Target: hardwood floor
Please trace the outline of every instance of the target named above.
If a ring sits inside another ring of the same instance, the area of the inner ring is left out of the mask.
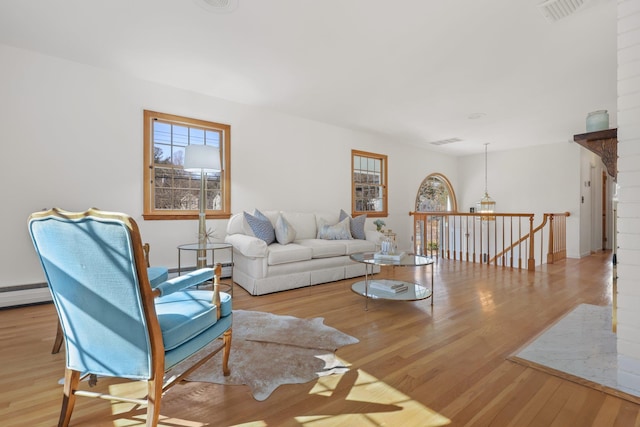
[[[200,383],[181,383],[169,391],[162,400],[161,426],[444,426],[640,426],[640,405],[604,393],[507,360],[509,356],[581,302],[605,306],[611,303],[611,253],[601,253],[579,260],[572,259],[538,269],[535,273],[440,260],[435,266],[435,298],[433,308],[428,300],[413,302],[369,301],[369,311],[364,311],[364,299],[349,290],[355,279],[253,298],[237,286],[234,303],[236,309],[258,310],[301,317],[323,317],[326,323],[360,339],[360,343],[341,348],[336,354],[352,368],[342,376],[329,376],[308,384],[280,386],[265,402],[255,401],[245,386],[224,386]],[[0,419],[5,426],[48,426],[56,424],[63,389],[57,383],[63,375],[64,353],[50,355],[56,328],[54,308],[51,304],[0,311],[1,361]],[[99,399],[79,398],[71,421],[74,426],[143,425],[145,409],[128,404],[115,404]],[[135,391],[143,390],[138,383],[122,383],[99,380],[99,386]],[[413,270],[397,268],[382,272],[412,281]]]

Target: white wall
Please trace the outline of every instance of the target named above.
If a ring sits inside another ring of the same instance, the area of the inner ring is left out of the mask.
[[[41,283],[44,279],[27,232],[26,220],[31,212],[55,206],[70,210],[82,210],[92,207],[129,213],[139,223],[144,241],[151,243],[151,263],[172,268],[177,266],[177,245],[195,241],[198,221],[146,221],[142,219],[143,166],[142,113],[146,109],[230,124],[232,143],[232,212],[256,208],[309,211],[350,211],[350,149],[387,154],[389,161],[389,216],[387,226],[397,231],[400,245],[409,248],[412,218],[408,216],[421,180],[431,172],[442,172],[455,183],[457,172],[454,158],[407,146],[380,136],[353,131],[150,83],[92,67],[0,45],[0,127],[2,131],[3,165],[0,169],[4,204],[0,232],[0,287]],[[207,226],[223,236],[227,221],[209,221]]]
[[[618,152],[619,156],[618,167],[619,200],[618,207],[618,295],[617,337],[618,359],[618,381],[621,385],[636,389],[640,394],[640,309],[640,231],[640,0],[618,0]]]
[[[571,216],[567,220],[567,257],[580,258],[580,223],[581,209],[580,205],[581,147],[574,143],[563,142],[543,145],[516,150],[492,152],[489,144],[487,159],[487,187],[489,195],[496,201],[496,210],[500,212],[535,213],[534,227],[541,223],[544,212],[552,213],[570,212]],[[484,154],[466,156],[459,158],[459,187],[457,191],[459,210],[468,212],[484,194],[485,180]]]
[[[4,165],[0,170],[7,206],[0,225],[3,238],[0,244],[0,287],[44,282],[43,277],[27,233],[26,220],[30,212],[54,206],[80,211],[91,206],[129,213],[139,223],[143,237],[152,247],[151,260],[154,265],[178,266],[176,245],[196,240],[197,221],[143,221],[142,216],[142,110],[148,109],[230,124],[232,128],[232,212],[256,208],[310,211],[318,210],[331,211],[350,208],[350,149],[356,149],[389,155],[389,217],[385,219],[387,227],[395,230],[401,249],[411,249],[412,219],[410,215],[419,185],[428,174],[438,172],[448,177],[457,193],[459,209],[466,211],[481,197],[484,190],[484,155],[455,158],[428,151],[380,136],[354,131],[176,89],[68,61],[0,45],[0,125],[3,130]],[[534,212],[541,205],[545,211],[572,212],[567,225],[569,257],[580,257],[579,242],[580,147],[566,142],[510,151],[489,153],[489,192],[497,201],[499,211]],[[208,221],[219,237],[224,235],[227,221]]]
[[[458,164],[457,159],[438,155],[434,152],[428,155],[429,160],[420,156],[412,156],[413,148],[408,146],[398,146],[395,154],[389,157],[389,186],[393,188],[398,187],[403,187],[407,190],[406,195],[396,190],[391,194],[389,200],[389,218],[385,219],[386,227],[392,229],[397,235],[400,249],[407,251],[413,251],[413,217],[408,213],[415,211],[415,201],[418,190],[422,182],[429,174],[440,173],[449,179],[456,192],[459,186],[457,174]]]

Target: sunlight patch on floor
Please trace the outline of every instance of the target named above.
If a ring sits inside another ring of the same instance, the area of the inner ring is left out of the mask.
[[[119,427],[142,426],[146,425],[146,418],[147,407],[127,402],[112,401],[111,406],[112,414],[117,418],[113,420],[113,426]],[[109,385],[109,394],[123,396],[144,396],[147,391],[147,384],[143,381],[126,381]],[[202,427],[209,424],[200,422],[175,418],[168,417],[160,415],[159,420],[158,427]]]
[[[339,426],[384,426],[417,425],[432,427],[447,426],[451,424],[451,420],[435,411],[430,409],[382,381],[362,370],[358,369],[344,374],[318,377],[309,394],[310,399],[326,400],[326,404],[315,402],[319,406],[314,415],[301,415],[292,418],[302,426],[308,427]],[[114,417],[112,426],[144,426],[146,418],[146,406],[113,401],[110,409]],[[143,396],[146,392],[146,382],[125,382],[123,383],[109,384],[108,393],[116,395]],[[161,415],[159,425],[163,427],[201,427],[209,424],[196,421],[166,417]],[[265,420],[256,420],[251,422],[237,425],[244,427],[270,427]],[[341,361],[347,367],[346,362]]]
[[[357,377],[345,398],[346,413],[338,415],[324,415],[295,417],[296,421],[305,426],[364,426],[368,425],[375,426],[417,425],[438,427],[451,424],[451,420],[428,408],[362,370],[357,370]],[[309,394],[328,397],[333,397],[340,384],[346,377],[342,375],[335,375],[319,378]],[[353,411],[354,408],[360,408],[360,411]]]

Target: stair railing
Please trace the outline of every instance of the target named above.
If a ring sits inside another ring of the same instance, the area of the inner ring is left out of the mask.
[[[544,214],[542,223],[534,228],[534,213],[493,213],[489,216],[479,213],[439,212],[409,212],[414,218],[414,249],[415,253],[455,260],[521,269],[535,270],[536,239],[540,242],[540,260],[545,260],[543,244],[545,226],[549,224],[549,243],[546,259],[547,263],[552,263],[566,257],[566,218],[570,213]]]
[[[558,261],[566,258],[566,220],[570,215],[569,211],[562,213],[544,213],[545,220],[548,216],[550,225],[549,230],[549,238],[547,256],[547,263],[552,264]]]

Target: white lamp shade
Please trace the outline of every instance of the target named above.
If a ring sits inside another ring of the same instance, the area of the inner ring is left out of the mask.
[[[183,167],[185,171],[197,172],[201,171],[208,172],[217,172],[221,171],[220,156],[219,150],[216,147],[203,145],[188,145],[185,149],[185,154]]]

